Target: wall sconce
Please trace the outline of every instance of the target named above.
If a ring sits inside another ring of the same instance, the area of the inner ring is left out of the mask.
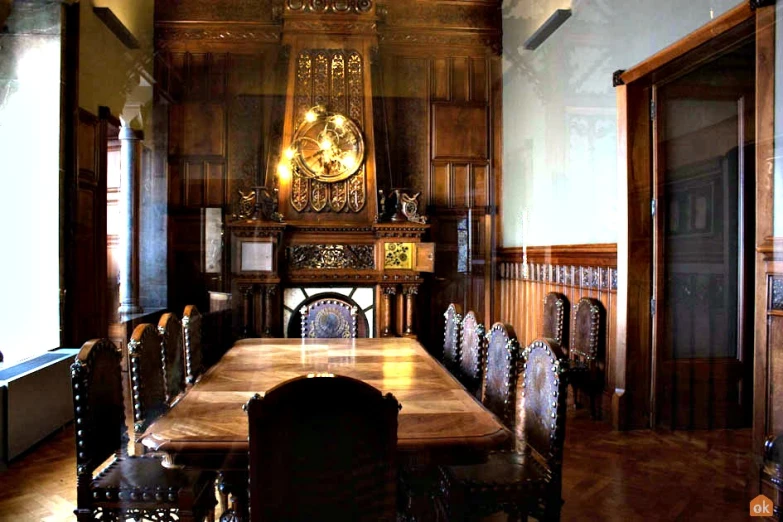
[[[293,174],[323,182],[337,182],[347,179],[360,169],[364,158],[364,140],[358,126],[349,118],[341,114],[329,112],[323,106],[316,106],[305,113],[303,120],[295,132],[292,143],[283,153],[277,171],[280,181],[288,181]]]
[[[558,9],[524,42],[524,48],[528,50],[535,50],[570,17],[572,13],[571,9]]]

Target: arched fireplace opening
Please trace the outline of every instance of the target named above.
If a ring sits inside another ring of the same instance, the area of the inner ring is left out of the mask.
[[[367,297],[372,298],[373,293],[371,288],[342,288],[329,291],[321,291],[311,295],[307,288],[300,288],[296,294],[287,290],[284,307],[285,311],[285,336],[289,338],[301,338],[301,308],[321,299],[332,299],[357,307],[357,337],[362,338],[371,337],[373,333],[371,322],[374,318],[374,299],[368,302]]]

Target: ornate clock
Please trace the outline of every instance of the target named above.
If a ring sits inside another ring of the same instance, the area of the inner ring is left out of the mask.
[[[331,113],[319,106],[307,112],[303,121],[296,131],[291,149],[287,152],[287,156],[292,159],[300,175],[320,181],[330,183],[345,180],[354,174],[361,168],[365,154],[364,140],[360,129],[350,118],[338,113]]]

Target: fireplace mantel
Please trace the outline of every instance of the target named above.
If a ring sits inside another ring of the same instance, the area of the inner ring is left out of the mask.
[[[378,223],[368,226],[316,223],[292,224],[250,220],[238,220],[227,225],[231,242],[231,285],[240,318],[241,334],[247,336],[282,336],[282,295],[286,288],[305,285],[323,287],[373,286],[378,306],[372,331],[383,336],[414,336],[415,298],[424,273],[431,272],[434,267],[434,244],[422,242],[430,225],[415,223]]]

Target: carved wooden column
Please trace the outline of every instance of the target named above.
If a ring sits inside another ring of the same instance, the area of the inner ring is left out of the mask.
[[[249,337],[251,329],[252,306],[253,284],[241,284],[236,287],[242,298],[242,320],[241,337]]]
[[[403,285],[403,292],[405,299],[405,319],[403,335],[407,337],[416,337],[414,326],[415,308],[415,297],[418,293],[418,285],[411,284],[411,285]]]
[[[266,285],[264,288],[264,326],[262,336],[267,337],[274,337],[274,322],[275,300],[274,298],[277,292],[277,285]]]
[[[382,322],[380,330],[380,337],[391,337],[395,336],[392,325],[392,316],[393,296],[397,294],[397,289],[396,285],[385,285],[382,287],[383,297],[383,307]]]

